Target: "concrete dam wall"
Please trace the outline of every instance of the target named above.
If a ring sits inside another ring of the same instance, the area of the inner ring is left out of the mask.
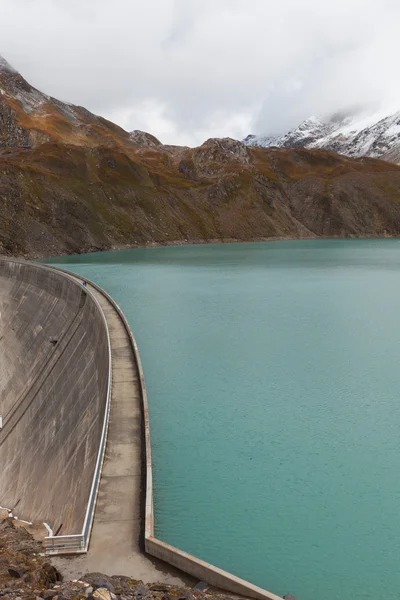
[[[37,522],[44,521],[59,535],[79,534],[83,527],[104,425],[110,373],[108,330],[102,313],[95,300],[79,282],[70,277],[42,266],[9,260],[0,260],[0,412],[3,424],[0,434],[0,506],[12,509],[19,518]]]

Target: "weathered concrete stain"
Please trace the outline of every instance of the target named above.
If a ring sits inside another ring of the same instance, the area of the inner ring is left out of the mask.
[[[109,360],[106,328],[98,307],[81,285],[57,272],[36,265],[0,259],[0,413],[3,418],[3,427],[0,431],[0,505],[14,509],[18,517],[35,522],[46,521],[54,531],[63,534],[76,534],[82,530],[102,429],[107,393]]]

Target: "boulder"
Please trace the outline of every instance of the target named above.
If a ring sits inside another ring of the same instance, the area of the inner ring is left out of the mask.
[[[26,571],[24,568],[16,566],[12,566],[12,565],[8,567],[8,572],[11,577],[18,578],[22,578]]]
[[[92,597],[93,599],[98,600],[117,600],[117,596],[106,588],[98,588],[97,590],[93,592]]]
[[[106,575],[99,573],[89,573],[82,577],[81,578],[82,581],[87,583],[93,587],[95,591],[99,588],[105,588],[109,591],[113,593],[115,592],[115,588],[111,578]]]
[[[44,600],[50,600],[56,596],[57,594],[57,590],[56,590],[46,589],[48,590],[44,590],[41,594],[41,598]]]

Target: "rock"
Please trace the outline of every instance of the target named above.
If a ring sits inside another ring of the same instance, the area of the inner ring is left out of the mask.
[[[139,146],[153,148],[157,148],[162,145],[160,141],[154,136],[146,132],[139,130],[134,130],[128,135],[131,141]]]
[[[93,599],[100,600],[116,600],[117,598],[115,594],[111,592],[106,588],[98,588],[92,595]]]
[[[202,592],[206,590],[209,585],[208,582],[204,581],[199,581],[194,587],[193,589],[197,591],[201,591]]]
[[[144,585],[140,584],[136,585],[135,585],[133,589],[135,596],[140,596],[138,597],[145,596],[146,596],[148,592],[148,590]]]
[[[58,595],[54,597],[54,599],[61,600],[76,600],[83,597],[82,594],[81,594],[71,587],[67,586],[69,587],[63,587],[63,589],[58,592]]]
[[[42,575],[40,571],[32,571],[34,572],[29,572],[24,575],[23,580],[26,583],[31,586],[35,586],[39,584],[43,581]]]
[[[287,594],[283,596],[283,599],[286,600],[297,600],[296,597],[291,594]]]
[[[50,600],[56,596],[58,591],[53,589],[53,590],[47,589],[49,590],[44,590],[41,594],[41,598],[44,600]]]
[[[46,585],[51,585],[63,580],[63,578],[61,574],[54,566],[49,563],[44,563],[42,566],[42,570],[44,578],[44,580],[43,584]]]
[[[9,568],[8,566],[8,571],[9,575],[15,578],[22,578],[26,571],[24,568],[15,566],[10,566]]]
[[[95,589],[101,588],[105,588],[109,591],[113,593],[115,592],[115,588],[111,580],[108,576],[98,573],[90,573],[82,577],[81,581],[89,584]]]
[[[94,589],[93,587],[89,585],[86,589],[85,592],[85,594],[87,598],[93,593]]]
[[[131,578],[133,577],[121,576],[117,576],[113,575],[111,578],[112,583],[114,587],[114,593],[120,596],[122,595],[126,595],[130,598],[135,597],[135,598],[144,597],[148,594],[148,588],[144,586],[142,581]]]
[[[156,591],[167,592],[170,590],[170,586],[166,584],[160,584],[156,583],[149,586],[149,589],[152,591]]]
[[[194,600],[195,597],[192,592],[188,590],[189,591],[182,590],[178,597],[178,600]],[[175,597],[176,599],[176,596]]]

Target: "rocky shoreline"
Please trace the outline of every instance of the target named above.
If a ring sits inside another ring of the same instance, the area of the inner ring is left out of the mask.
[[[259,237],[248,239],[230,238],[222,239],[218,238],[208,239],[197,239],[191,240],[183,239],[171,240],[163,242],[151,242],[140,244],[115,244],[109,247],[95,247],[72,253],[65,253],[59,252],[52,255],[45,255],[41,253],[3,254],[0,253],[0,258],[13,258],[19,260],[37,260],[60,257],[101,252],[124,250],[134,250],[165,247],[218,244],[274,242],[285,241],[300,241],[323,240],[340,240],[363,239],[369,240],[380,239],[395,239],[400,238],[400,234],[395,234],[375,235],[367,234],[365,235],[347,235],[339,236],[335,235],[325,236],[321,235],[297,236],[281,236]]]

